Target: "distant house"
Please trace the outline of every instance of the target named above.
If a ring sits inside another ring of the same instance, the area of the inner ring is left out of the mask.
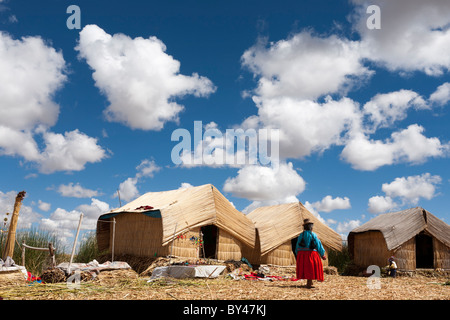
[[[300,202],[261,207],[254,210],[247,215],[254,223],[257,230],[257,241],[255,245],[255,249],[243,251],[244,256],[253,264],[257,265],[262,264],[269,264],[281,266],[291,266],[296,264],[296,258],[292,249],[296,244],[298,235],[303,231],[303,220],[307,218],[311,220],[314,224],[313,230],[321,241],[327,253],[332,249],[338,251],[342,251],[342,239],[340,235],[323,223],[303,206]],[[323,262],[324,266],[328,264],[328,259]]]
[[[115,255],[128,255],[144,257],[157,257],[171,255],[186,258],[198,258],[203,257],[224,260],[232,259],[239,261],[242,257],[242,247],[254,246],[256,238],[256,232],[252,221],[232,205],[213,185],[208,184],[202,186],[159,192],[149,192],[121,207],[100,216],[97,223],[97,243],[100,251],[111,251],[113,247]],[[116,221],[114,228],[112,218]],[[113,230],[115,231],[113,244]]]
[[[377,265],[381,267],[386,266],[391,255],[395,257],[399,270],[412,271],[422,268],[450,269],[450,226],[421,207],[417,207],[397,212],[382,214],[351,231],[348,236],[349,251],[355,264],[362,266]]]

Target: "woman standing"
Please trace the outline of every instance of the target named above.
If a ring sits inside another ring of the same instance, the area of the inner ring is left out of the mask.
[[[295,251],[297,259],[296,262],[296,273],[297,279],[307,279],[307,288],[313,288],[312,284],[313,280],[324,281],[322,260],[319,258],[326,259],[325,252],[321,242],[313,231],[313,224],[309,219],[305,219],[303,225],[304,231],[299,235]]]

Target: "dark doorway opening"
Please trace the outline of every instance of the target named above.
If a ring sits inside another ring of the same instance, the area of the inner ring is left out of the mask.
[[[433,241],[432,237],[424,233],[420,233],[415,237],[416,243],[416,268],[434,268],[433,247]]]
[[[298,236],[294,238],[291,241],[292,252],[293,252],[295,256],[295,251],[298,240]]]
[[[215,259],[216,257],[217,244],[218,228],[214,225],[209,225],[207,226],[201,227],[201,232],[203,235],[203,248],[201,248],[199,256],[203,258],[208,258]]]

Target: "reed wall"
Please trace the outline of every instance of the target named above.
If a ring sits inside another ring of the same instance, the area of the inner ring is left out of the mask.
[[[172,255],[182,258],[199,258],[202,248],[200,244],[200,227],[195,227],[175,236],[174,240],[170,241],[167,245],[162,246],[163,236],[162,219],[150,217],[140,213],[125,213],[116,216],[114,251],[115,255],[131,255],[145,257],[156,257]],[[216,258],[220,260],[240,260],[242,257],[242,250],[243,244],[228,232],[219,228],[216,240]],[[99,249],[106,250],[112,250],[113,233],[112,230],[114,224],[100,221],[99,220],[98,225],[97,233]]]
[[[292,246],[290,240],[270,252],[266,255],[262,256],[261,261],[262,264],[270,264],[278,266],[296,266],[296,258],[292,250]],[[322,260],[323,267],[328,266],[328,258],[326,260]],[[328,257],[328,253],[329,249],[328,247],[324,246],[325,251],[325,255]]]
[[[382,267],[387,265],[387,260],[390,256],[390,252],[387,248],[385,240],[382,233],[378,231],[367,231],[367,232],[355,234],[354,236],[353,249],[354,257],[353,255],[354,263],[360,266],[365,266],[376,265]]]
[[[197,238],[199,237],[200,229],[201,228],[197,227],[187,231],[180,235],[176,236],[174,240],[169,242],[165,247],[167,248],[167,255],[171,255],[176,256],[182,258],[199,258],[199,246],[197,242],[193,240],[190,240],[194,237]]]
[[[252,265],[260,265],[261,263],[261,250],[259,236],[259,232],[257,228],[256,233],[256,241],[254,246],[252,247],[248,246],[244,244],[241,248],[242,252],[242,257],[246,258]]]
[[[97,223],[96,238],[97,236],[97,244],[99,252],[103,252],[111,250],[110,249],[110,232],[111,222],[110,224],[111,219],[107,219],[103,220],[98,220]]]
[[[295,265],[296,261],[295,256],[292,249],[291,241],[288,241],[266,254],[261,257],[261,264],[268,264],[280,266],[288,266]]]
[[[239,261],[242,257],[242,252],[241,248],[242,246],[241,242],[236,239],[230,234],[222,229],[218,229],[218,235],[217,242],[216,255],[218,260],[234,260]]]
[[[367,231],[367,232],[355,234],[353,243],[354,249],[354,257],[353,257],[355,264],[361,266],[378,265],[379,267],[383,267],[387,266],[389,257],[394,256],[399,270],[404,271],[416,271],[416,241],[414,236],[394,250],[388,250],[382,233],[378,231]],[[434,264],[433,268],[438,268],[448,270],[450,269],[450,248],[440,241],[433,237],[433,258]]]
[[[434,257],[435,268],[438,268],[446,270],[450,270],[450,248],[440,241],[435,238],[433,239]]]
[[[414,271],[416,268],[416,259],[415,248],[416,250],[415,241],[415,237],[414,237],[402,244],[397,250],[393,250],[389,252],[389,256],[385,258],[385,263],[379,267],[388,265],[387,259],[391,256],[395,256],[395,260],[397,264],[398,270],[409,271]]]
[[[149,257],[153,256],[155,257],[168,255],[168,246],[162,247],[162,222],[161,218],[154,218],[138,213],[128,213],[115,216],[116,221],[115,232],[114,253],[119,255],[124,254]],[[112,242],[113,232],[110,230],[110,245]],[[112,223],[110,227],[112,231]]]

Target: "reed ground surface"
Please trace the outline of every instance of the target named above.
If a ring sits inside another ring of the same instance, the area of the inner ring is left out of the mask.
[[[66,282],[45,284],[39,283],[31,284],[17,278],[7,282],[0,283],[0,298],[4,300],[251,300],[255,301],[270,300],[450,300],[450,288],[448,275],[442,276],[400,276],[396,278],[382,277],[375,281],[372,277],[352,276],[345,276],[334,274],[325,274],[323,282],[314,281],[314,289],[305,288],[306,280],[292,281],[291,278],[295,277],[295,269],[284,268],[283,270],[271,270],[270,274],[282,278],[271,280],[253,280],[243,279],[235,280],[225,274],[213,279],[198,278],[192,279],[184,279],[162,278],[149,282],[150,276],[141,276],[133,270],[102,271],[95,279],[81,281],[78,286],[68,286]]]

